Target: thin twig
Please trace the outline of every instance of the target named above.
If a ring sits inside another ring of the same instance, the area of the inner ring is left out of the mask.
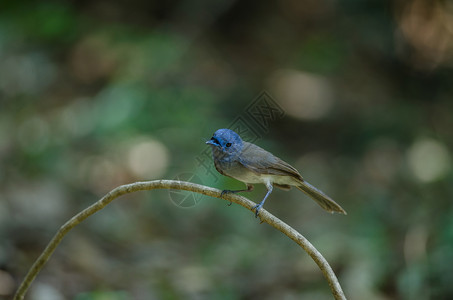
[[[231,194],[226,194],[220,197],[221,191],[217,189],[201,185],[188,182],[172,180],[155,180],[157,181],[139,182],[120,186],[112,190],[102,198],[73,217],[60,228],[44,250],[32,266],[19,287],[14,297],[15,300],[23,299],[32,282],[49,259],[57,247],[68,232],[87,218],[102,209],[113,200],[123,195],[134,192],[147,190],[160,189],[185,190],[227,200],[240,205],[252,211],[255,203],[242,196]],[[307,239],[291,227],[262,208],[259,215],[262,221],[269,224],[282,232],[298,244],[309,254],[319,267],[327,280],[331,289],[335,299],[346,299],[339,283],[332,269],[326,260]]]

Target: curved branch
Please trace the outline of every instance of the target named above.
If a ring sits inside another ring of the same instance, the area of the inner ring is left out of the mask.
[[[255,203],[244,197],[234,194],[226,194],[221,197],[221,191],[217,189],[201,185],[188,182],[172,180],[155,180],[157,181],[139,182],[120,186],[112,190],[99,200],[73,217],[60,228],[44,250],[32,266],[19,287],[14,297],[15,300],[23,299],[24,296],[31,284],[67,233],[73,228],[90,216],[102,209],[112,201],[121,196],[132,192],[157,189],[165,189],[184,190],[198,193],[213,197],[224,199],[240,205],[252,211]],[[339,283],[332,269],[326,260],[310,242],[303,236],[291,227],[262,208],[259,214],[261,221],[267,223],[279,230],[290,238],[304,249],[318,265],[329,284],[335,299],[346,299]]]

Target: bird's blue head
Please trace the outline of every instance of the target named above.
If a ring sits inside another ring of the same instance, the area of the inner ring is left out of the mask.
[[[243,142],[239,135],[235,132],[229,129],[220,129],[215,132],[210,140],[206,141],[206,144],[209,144],[212,148],[214,156],[217,154],[222,156],[223,158],[230,159],[236,157],[241,153],[243,146]]]

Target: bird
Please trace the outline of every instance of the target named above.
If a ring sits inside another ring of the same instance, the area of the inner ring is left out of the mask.
[[[221,196],[228,193],[251,192],[254,188],[253,184],[261,183],[266,186],[267,192],[262,201],[253,207],[254,212],[257,218],[260,210],[275,187],[285,190],[289,190],[293,186],[305,193],[318,203],[323,209],[331,213],[347,214],[345,210],[337,203],[323,192],[304,180],[300,174],[293,166],[260,147],[254,144],[242,140],[240,136],[232,130],[223,128],[216,130],[211,139],[205,142],[211,147],[215,169],[221,174],[238,180],[246,184],[246,189],[238,190],[223,190]]]

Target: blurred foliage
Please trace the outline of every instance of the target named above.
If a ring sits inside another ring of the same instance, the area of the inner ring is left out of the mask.
[[[453,223],[451,149],[453,142],[453,6],[448,0],[368,1],[346,0],[335,1],[293,0],[260,2],[220,1],[18,1],[1,1],[0,28],[0,297],[9,297],[57,228],[66,220],[116,186],[134,181],[183,176],[210,186],[232,189],[243,186],[238,182],[215,174],[204,143],[215,130],[244,119],[259,137],[255,142],[293,164],[307,180],[326,191],[348,211],[347,217],[325,214],[315,203],[297,191],[275,191],[264,207],[304,234],[330,261],[349,299],[453,299]],[[214,199],[177,197],[162,190],[123,197],[70,233],[33,284],[28,299],[331,299],[330,290],[317,267],[295,244],[267,226],[259,224],[250,212]],[[265,128],[250,121],[249,106],[266,89],[285,113],[285,117],[269,121]],[[257,202],[264,196],[264,188],[258,186],[248,197]],[[195,203],[187,209],[178,199]]]

